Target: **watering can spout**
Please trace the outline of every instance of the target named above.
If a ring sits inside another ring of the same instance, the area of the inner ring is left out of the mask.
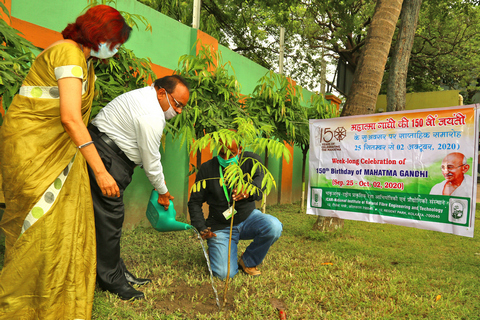
[[[170,199],[170,204],[168,210],[165,210],[163,205],[158,204],[158,193],[156,190],[152,190],[149,202],[147,208],[146,214],[149,221],[155,230],[162,232],[177,231],[192,229],[193,226],[175,220],[176,214],[173,203]]]

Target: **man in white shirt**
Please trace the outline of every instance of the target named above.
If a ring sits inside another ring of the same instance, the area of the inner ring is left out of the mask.
[[[466,197],[472,195],[472,191],[473,177],[464,174],[468,171],[470,167],[467,163],[466,157],[461,153],[455,152],[449,154],[443,159],[441,169],[444,176],[445,180],[437,184],[431,189],[430,194],[435,195],[444,195]]]
[[[160,148],[161,139],[166,121],[181,113],[183,108],[189,100],[189,86],[181,76],[174,75],[157,79],[152,86],[130,91],[117,97],[104,107],[92,121],[88,128],[101,158],[106,168],[116,181],[120,191],[120,198],[110,194],[103,194],[95,179],[95,173],[89,166],[90,183],[94,206],[97,242],[97,282],[102,289],[117,294],[122,300],[139,299],[145,298],[143,292],[134,289],[131,284],[142,285],[152,281],[148,279],[138,279],[129,272],[120,256],[120,240],[124,216],[123,192],[131,181],[135,166],[141,165],[151,183],[159,194],[158,203],[168,208],[170,200],[174,198],[169,192],[165,183],[161,161]]]

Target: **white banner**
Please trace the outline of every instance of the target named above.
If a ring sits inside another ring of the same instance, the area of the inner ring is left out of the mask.
[[[309,177],[307,214],[381,223],[388,223],[473,237],[475,216],[478,156],[478,127],[477,106],[472,105],[450,108],[417,110],[317,120],[310,120],[310,144]]]

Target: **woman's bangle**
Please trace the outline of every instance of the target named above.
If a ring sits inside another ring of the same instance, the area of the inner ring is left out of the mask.
[[[91,144],[93,144],[93,141],[88,141],[90,142],[87,142],[77,147],[79,149],[83,148]]]

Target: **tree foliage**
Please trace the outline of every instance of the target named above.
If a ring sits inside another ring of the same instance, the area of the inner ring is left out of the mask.
[[[285,44],[285,74],[293,79],[304,88],[315,90],[319,84],[322,49],[332,65],[342,58],[354,69],[357,64],[373,16],[376,0],[312,0],[282,1],[260,0],[255,2],[246,0],[204,0],[202,6],[200,29],[213,36],[222,44],[271,70],[276,70],[279,51],[279,26],[286,27]],[[418,25],[408,71],[407,92],[435,91],[444,88],[466,88],[464,95],[467,101],[476,91],[478,72],[478,51],[480,38],[477,33],[480,29],[479,2],[475,0],[424,0],[421,8]],[[150,5],[154,3],[164,8],[162,12],[183,23],[191,25],[191,13],[193,9],[193,0],[139,0]],[[389,67],[388,62],[381,92],[385,94]],[[395,35],[391,49],[391,54],[397,39]]]
[[[240,117],[245,117],[245,111],[241,102],[240,86],[234,74],[228,72],[235,72],[230,63],[231,62],[223,63],[222,58],[219,52],[213,52],[209,46],[205,46],[201,48],[196,56],[190,55],[183,55],[179,60],[179,66],[175,73],[185,77],[190,86],[190,98],[189,103],[184,109],[182,113],[171,120],[169,130],[176,138],[180,138],[182,143],[187,143],[188,147],[194,139],[198,139],[209,133],[222,129],[231,128],[234,119]]]
[[[477,89],[476,81],[479,76],[480,44],[479,32],[480,28],[480,7],[474,6],[467,1],[456,0],[447,2],[438,0],[423,1],[409,67],[407,83],[407,92],[433,91],[443,88],[451,89],[466,88],[465,101],[469,100]]]
[[[398,20],[402,7],[403,0],[377,0],[377,3],[371,25],[368,31],[364,49],[362,50],[355,73],[348,99],[342,111],[342,116],[370,114],[375,112],[375,106],[380,89],[385,67],[390,49],[393,35],[395,31],[395,26]]]
[[[302,96],[301,87],[295,85],[285,77],[270,71],[266,75],[259,79],[258,83],[250,97],[247,98],[246,102],[248,115],[260,126],[266,124],[271,125],[274,129],[271,135],[277,138],[288,142],[293,143],[295,136],[296,127],[298,120],[306,118],[306,109],[301,106]],[[265,135],[267,138],[272,136]]]
[[[0,19],[0,92],[1,102],[4,110],[7,111],[11,103],[14,96],[18,91],[30,68],[32,62],[35,56],[32,52],[37,49],[31,42],[23,38],[20,32],[7,24],[4,20]],[[0,1],[0,7],[7,16],[10,16],[7,9]],[[2,117],[0,113],[0,126],[2,123]]]
[[[391,66],[389,74],[387,92],[387,111],[396,111],[405,110],[406,102],[406,86],[408,67],[411,54],[411,50],[413,45],[415,32],[416,31],[419,12],[421,6],[422,0],[404,0],[400,16],[400,24],[396,44],[391,59]]]
[[[211,151],[223,148],[226,150],[227,157],[231,155],[231,151],[223,147],[235,141],[242,150],[251,150],[254,152],[263,151],[266,145],[270,146],[269,151],[270,155],[279,158],[283,156],[287,159],[291,158],[290,151],[283,143],[276,140],[262,137],[262,132],[271,130],[270,126],[264,126],[257,128],[252,121],[244,118],[235,118],[232,124],[238,129],[234,131],[227,129],[222,129],[209,133],[198,139],[192,145],[191,152],[195,153],[209,147]],[[219,180],[220,185],[224,184],[231,189],[244,190],[251,195],[255,194],[258,190],[258,187],[252,184],[254,175],[257,169],[264,173],[264,177],[260,187],[265,189],[265,194],[268,194],[276,185],[273,175],[269,171],[263,164],[256,159],[244,158],[240,163],[229,165],[226,169],[224,180]],[[249,159],[254,162],[251,172],[243,172],[241,165]],[[192,191],[199,190],[205,186],[203,179],[192,186]],[[238,158],[242,159],[242,155]]]

